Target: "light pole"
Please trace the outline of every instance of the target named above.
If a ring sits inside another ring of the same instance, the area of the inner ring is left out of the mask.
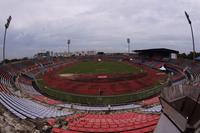
[[[130,38],[127,38],[128,48],[128,55],[130,52]]]
[[[70,45],[71,41],[69,40],[67,41],[68,47],[68,55],[70,52]]]
[[[195,58],[195,48],[194,37],[193,32],[192,23],[189,17],[189,16],[185,10],[185,14],[189,24],[190,24],[192,37],[193,47],[193,61]]]
[[[8,19],[7,18],[7,23],[5,25],[5,30],[3,44],[3,64],[5,64],[5,48],[6,36],[7,30],[9,26],[10,22],[12,18],[10,15]]]

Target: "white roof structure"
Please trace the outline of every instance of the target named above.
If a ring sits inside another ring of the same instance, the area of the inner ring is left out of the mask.
[[[166,71],[166,68],[163,66],[159,68],[161,71]]]

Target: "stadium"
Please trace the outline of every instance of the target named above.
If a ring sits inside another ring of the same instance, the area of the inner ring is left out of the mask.
[[[112,54],[80,56],[76,57],[48,57],[29,59],[5,64],[0,66],[1,82],[1,86],[0,99],[2,111],[7,111],[9,119],[14,119],[13,121],[17,122],[24,126],[23,130],[32,132],[36,128],[41,131],[57,133],[101,132],[115,132],[138,133],[154,132],[156,129],[159,133],[159,128],[166,125],[166,119],[176,122],[177,126],[171,127],[188,132],[197,128],[199,119],[198,109],[192,110],[200,107],[195,104],[195,99],[199,93],[192,93],[193,91],[198,92],[198,82],[200,78],[199,74],[200,63],[185,59],[173,59],[171,55],[177,55],[178,51],[167,49],[146,49],[144,50],[134,51],[138,54],[130,55],[120,55]],[[188,119],[187,126],[183,127],[178,123],[180,119]],[[15,127],[15,132],[20,132],[20,127]],[[175,114],[180,112],[181,116],[173,116],[172,112]],[[171,108],[171,112],[166,112]],[[194,86],[190,85],[192,81]],[[192,90],[188,91],[189,87]]]
[[[0,91],[0,133],[200,133],[200,52],[200,47],[194,45],[199,43],[197,30],[200,25],[198,17],[200,5],[199,1],[192,0],[185,2],[178,0],[170,1],[150,0],[152,1],[139,0],[130,1],[120,0],[116,1],[112,0],[77,0],[79,1],[70,0],[48,1],[50,0],[34,1],[24,1],[14,0],[0,1],[0,20],[4,25],[0,27],[0,31],[4,31],[0,46]],[[189,11],[191,17],[185,10]],[[195,28],[193,32],[193,24]]]

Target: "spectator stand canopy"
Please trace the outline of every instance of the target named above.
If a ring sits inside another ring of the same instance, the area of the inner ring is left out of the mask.
[[[200,56],[199,56],[195,58],[196,61],[200,61]]]
[[[177,59],[177,54],[180,52],[175,50],[163,48],[157,48],[155,49],[148,49],[138,50],[134,50],[134,52],[135,52],[140,56],[144,58],[146,57],[156,59],[156,58],[159,59],[167,58],[170,59]]]

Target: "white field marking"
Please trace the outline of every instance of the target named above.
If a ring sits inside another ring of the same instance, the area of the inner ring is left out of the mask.
[[[75,75],[76,74],[69,73],[65,73],[67,74],[59,74],[59,76],[64,77],[71,77]]]

